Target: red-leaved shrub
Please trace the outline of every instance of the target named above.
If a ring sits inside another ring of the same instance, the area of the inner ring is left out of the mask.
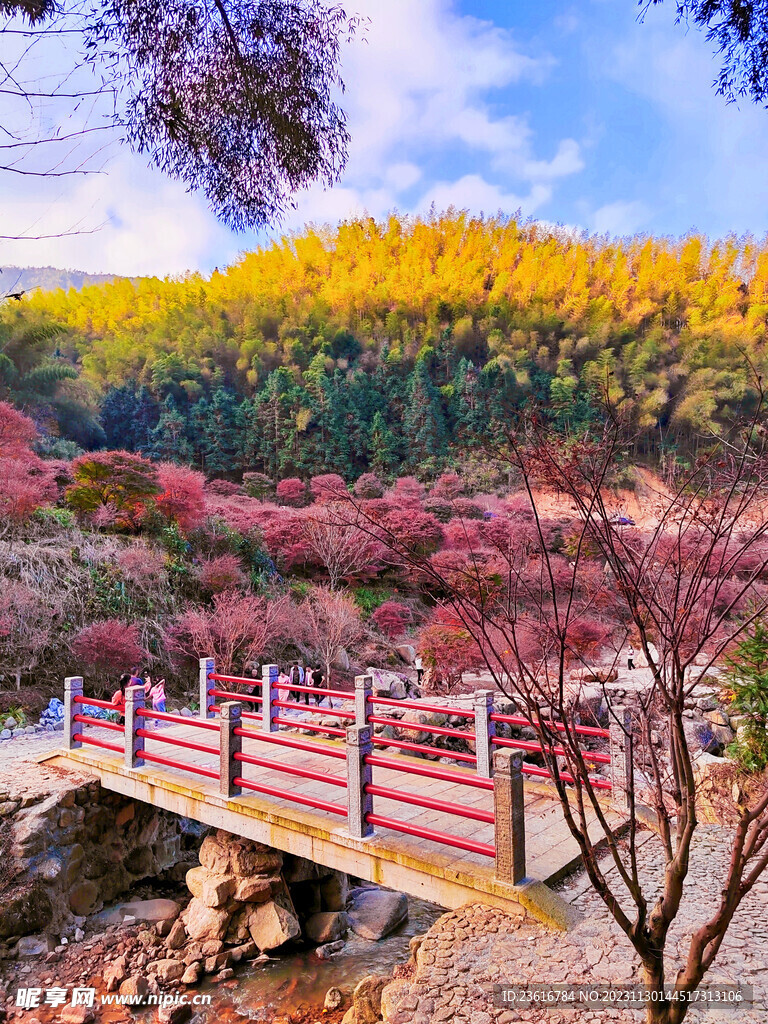
[[[303,507],[307,502],[307,489],[305,483],[298,478],[288,478],[279,482],[276,489],[276,496],[277,500],[280,504],[287,505],[294,507]]]
[[[363,500],[380,498],[383,496],[384,490],[382,483],[376,475],[372,473],[364,473],[356,481],[353,488],[355,496]]]
[[[163,578],[165,571],[165,558],[161,551],[149,548],[141,542],[123,550],[117,554],[117,561],[122,573],[131,583],[143,587],[149,586],[158,582]]]
[[[79,663],[89,670],[103,682],[109,677],[128,671],[142,661],[146,655],[140,643],[138,626],[112,618],[93,623],[79,630],[72,639],[70,646],[73,654]]]
[[[440,522],[432,515],[414,508],[392,510],[381,519],[385,537],[393,538],[396,546],[404,548],[410,553],[424,555],[436,551],[443,541],[443,532]]]
[[[175,521],[182,530],[190,530],[202,523],[205,517],[204,475],[188,467],[169,462],[163,462],[157,466],[157,476],[160,492],[155,498],[155,505],[162,515],[170,521]]]
[[[391,639],[397,639],[403,635],[412,621],[413,617],[410,608],[402,603],[390,600],[383,603],[374,611],[371,617],[379,630]]]
[[[342,477],[337,474],[332,473],[318,475],[311,478],[310,487],[312,498],[317,501],[330,501],[337,500],[344,497],[348,494],[346,484]]]
[[[225,673],[231,672],[236,665],[242,667],[248,662],[262,657],[274,643],[290,636],[295,627],[296,615],[288,597],[269,599],[251,594],[243,594],[230,590],[215,596],[212,608],[190,608],[182,614],[167,635],[166,648],[179,657],[193,660],[208,656],[214,657],[217,669]]]
[[[235,555],[230,553],[216,556],[205,560],[201,565],[199,571],[199,582],[204,593],[214,595],[224,591],[241,589],[247,580],[240,559]]]
[[[463,493],[464,487],[463,481],[459,475],[455,473],[445,473],[438,478],[430,490],[430,494],[445,500],[451,501],[457,498]]]
[[[3,401],[0,404],[0,458],[16,459],[28,454],[32,443],[37,438],[37,429],[33,421],[7,402]]]

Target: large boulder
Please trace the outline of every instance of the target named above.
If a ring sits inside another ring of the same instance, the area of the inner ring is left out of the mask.
[[[341,911],[345,909],[349,892],[348,877],[344,872],[334,871],[332,875],[324,879],[320,884],[320,891],[323,910],[330,911]]]
[[[410,682],[406,676],[387,670],[368,666],[365,673],[371,676],[374,695],[398,700],[405,699]]]
[[[305,923],[305,933],[310,940],[319,945],[332,942],[346,936],[348,928],[348,919],[346,913],[335,911],[331,912],[320,912],[309,917]]]
[[[239,877],[250,877],[256,875],[272,875],[282,870],[283,856],[281,852],[261,843],[247,840],[239,840],[231,846],[230,857],[233,874]]]
[[[148,973],[154,974],[161,983],[168,984],[180,980],[185,972],[185,967],[184,963],[178,960],[170,958],[165,958],[148,964],[147,969]]]
[[[204,839],[199,852],[199,859],[202,867],[208,869],[209,873],[225,875],[230,873],[230,857],[231,845],[225,840],[219,838],[220,832],[215,835],[208,834]]]
[[[408,904],[406,894],[387,890],[369,889],[359,889],[352,894],[348,910],[349,926],[360,937],[372,940],[379,940],[392,932],[408,918]]]
[[[409,665],[413,665],[416,659],[416,650],[411,644],[400,644],[395,648],[399,656]]]
[[[103,930],[113,925],[121,925],[126,918],[132,918],[134,922],[141,923],[155,924],[168,921],[173,923],[179,915],[181,910],[180,904],[173,900],[161,898],[127,902],[111,908],[100,913],[93,919],[93,923],[99,930]]]
[[[213,939],[222,940],[226,933],[231,915],[227,908],[217,909],[206,906],[199,897],[193,897],[185,913],[184,923],[187,934],[191,939],[202,940]]]
[[[377,1024],[381,1018],[381,1008],[382,992],[385,986],[390,982],[391,978],[381,975],[369,975],[361,980],[354,990],[352,998],[353,1002],[352,1009],[356,1024]]]
[[[248,929],[252,939],[260,950],[269,951],[277,949],[292,939],[298,938],[302,932],[298,919],[292,911],[277,901],[273,900],[267,903],[250,905],[247,921]]]
[[[256,903],[266,902],[270,897],[279,880],[275,878],[257,876],[248,878],[236,878],[233,898],[239,902]]]

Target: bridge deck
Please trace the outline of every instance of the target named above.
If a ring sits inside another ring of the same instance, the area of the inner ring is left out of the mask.
[[[286,799],[247,792],[231,800],[220,795],[217,782],[179,769],[148,763],[142,768],[126,769],[120,755],[90,745],[53,755],[53,763],[89,768],[106,788],[341,870],[453,908],[475,898],[509,909],[509,903],[520,903],[519,890],[495,880],[493,859],[380,827],[372,838],[357,841],[348,834],[344,817],[292,803],[289,796],[295,794],[346,805],[346,790],[319,781],[305,780],[274,770],[243,764],[243,777],[282,790]],[[553,882],[576,865],[580,853],[564,822],[560,808],[543,783],[525,783],[525,806],[527,875],[543,882]],[[493,793],[454,783],[410,775],[389,768],[373,767],[374,784],[455,804],[493,810]],[[492,825],[375,796],[374,813],[426,828],[493,844]],[[345,778],[345,765],[325,756],[245,738],[242,752]],[[147,737],[147,751],[218,771],[218,759],[210,754],[169,745]],[[158,736],[210,744],[213,736],[191,726],[164,727]],[[386,752],[388,757],[407,765],[415,763],[412,758]],[[116,735],[88,729],[87,733],[114,742]],[[335,746],[333,742],[312,737],[313,744]]]

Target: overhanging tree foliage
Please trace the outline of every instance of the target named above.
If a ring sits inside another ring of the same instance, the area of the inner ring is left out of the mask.
[[[345,115],[334,98],[345,88],[339,72],[341,43],[359,24],[340,7],[317,0],[74,0],[57,5],[43,0],[1,0],[0,14],[17,15],[29,22],[31,40],[5,91],[33,105],[39,100],[63,101],[70,111],[95,97],[107,101],[92,123],[40,134],[35,120],[34,134],[12,144],[56,149],[47,166],[27,173],[82,173],[89,168],[80,161],[61,166],[59,142],[115,128],[136,152],[145,153],[156,167],[207,196],[216,215],[234,229],[257,228],[273,223],[291,206],[293,193],[317,181],[333,185],[346,163],[348,136]],[[73,67],[66,69],[56,87],[36,78],[34,63],[35,43],[65,34],[73,55]],[[16,148],[8,168],[24,174]],[[85,82],[82,71],[89,68],[94,75]]]
[[[708,41],[715,44],[716,50],[722,61],[721,68],[715,83],[718,92],[732,102],[742,97],[765,106],[768,99],[768,3],[764,0],[676,0],[677,20],[704,30]],[[649,0],[639,0],[645,11],[649,5]],[[655,6],[665,0],[651,0]]]

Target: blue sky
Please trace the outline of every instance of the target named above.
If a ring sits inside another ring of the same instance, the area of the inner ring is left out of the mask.
[[[674,24],[674,0],[668,0],[639,24],[634,0],[535,0],[348,0],[347,7],[371,18],[365,38],[345,51],[346,104],[353,138],[345,179],[333,190],[314,189],[299,198],[298,208],[281,229],[299,229],[306,221],[331,223],[364,211],[380,217],[393,209],[412,214],[450,205],[493,214],[499,209],[595,232],[681,234],[695,228],[713,235],[768,231],[768,111],[728,106],[711,89],[718,66],[701,34]],[[0,212],[7,233],[26,233],[32,224],[66,230],[76,225],[99,231],[50,241],[0,242],[0,263],[48,264],[122,273],[172,273],[223,266],[267,236],[235,235],[214,221],[202,197],[189,195],[129,152],[113,149],[99,177],[47,181],[3,178]]]

